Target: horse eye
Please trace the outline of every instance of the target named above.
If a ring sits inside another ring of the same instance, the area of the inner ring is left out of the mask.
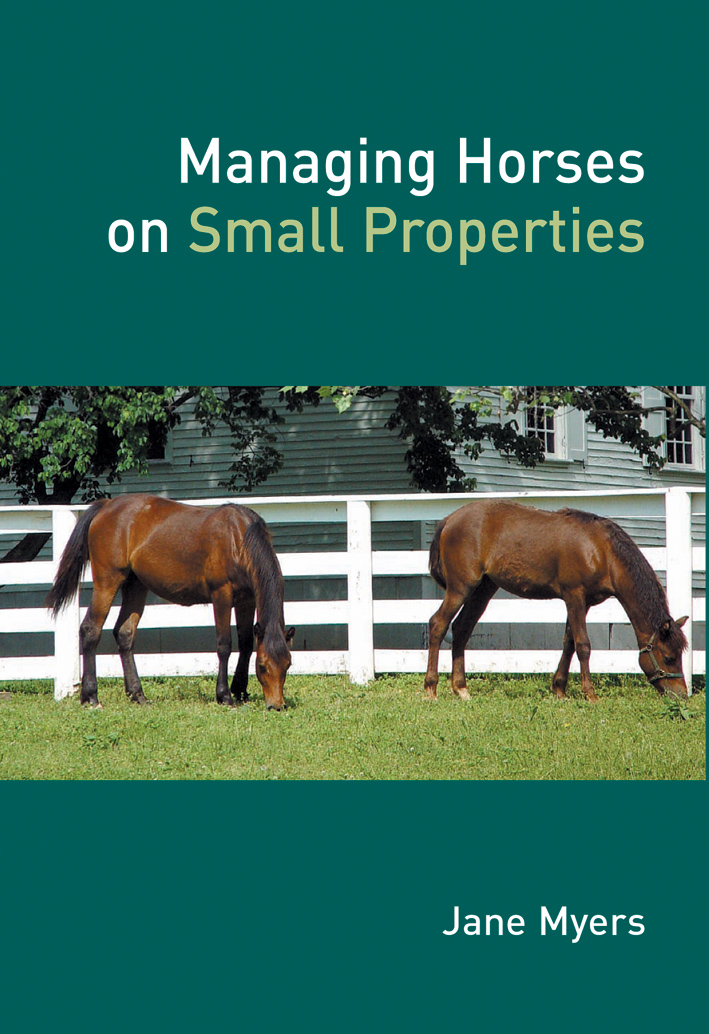
[[[259,669],[260,673],[265,674],[267,670],[266,665],[264,664],[259,664]]]

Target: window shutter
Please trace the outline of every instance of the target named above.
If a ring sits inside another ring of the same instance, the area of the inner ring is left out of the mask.
[[[586,423],[583,412],[573,409],[568,411],[566,418],[567,428],[568,456],[570,460],[585,463],[587,455]]]
[[[697,453],[697,468],[703,471],[706,469],[706,445],[705,440],[698,431],[695,430],[694,437]],[[698,399],[698,409],[701,417],[705,417],[706,411],[706,390],[704,386],[697,386],[696,390]]]
[[[665,403],[665,396],[655,388],[645,386],[642,390],[642,405],[649,407],[661,407],[661,411],[650,413],[645,419],[645,427],[649,434],[655,436],[665,433],[666,427],[664,411]]]
[[[666,430],[666,421],[664,412],[665,402],[665,396],[654,388],[645,385],[642,389],[642,405],[649,407],[663,407],[659,410],[648,414],[644,419],[644,426],[648,433],[653,436],[665,434]],[[661,455],[665,455],[664,443],[660,450]],[[647,460],[642,460],[646,464]]]

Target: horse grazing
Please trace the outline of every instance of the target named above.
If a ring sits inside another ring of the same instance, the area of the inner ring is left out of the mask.
[[[429,697],[436,698],[440,644],[453,619],[451,688],[460,698],[469,699],[465,676],[465,648],[474,628],[498,588],[528,599],[562,598],[568,610],[562,655],[551,685],[559,698],[565,697],[571,659],[575,651],[580,661],[583,691],[591,702],[598,701],[591,682],[589,660],[591,651],[586,622],[588,609],[611,597],[617,598],[627,613],[638,639],[640,668],[659,691],[687,697],[687,688],[682,669],[682,654],[688,643],[681,629],[687,617],[674,621],[669,612],[666,594],[649,563],[626,532],[610,519],[571,509],[549,512],[503,500],[482,500],[465,505],[438,524],[430,550],[430,574],[445,591],[444,601],[429,622],[429,653],[425,687]]]
[[[209,603],[213,605],[219,666],[216,689],[217,702],[229,705],[247,699],[248,667],[256,637],[256,671],[268,709],[280,710],[284,706],[283,685],[291,660],[290,649],[295,629],[285,629],[283,613],[283,577],[265,522],[249,508],[228,503],[215,509],[181,504],[161,497],[145,495],[124,495],[112,500],[102,499],[92,504],[79,518],[62,556],[46,605],[56,615],[77,593],[83,569],[90,559],[94,584],[90,606],[80,628],[83,662],[81,703],[97,706],[96,651],[101,632],[116,594],[122,589],[122,603],[114,632],[122,662],[126,692],[131,701],[146,703],[133,654],[134,640],[149,590],[169,602],[186,606]],[[233,607],[236,619],[240,655],[230,689],[226,672],[232,644],[230,624]],[[255,610],[259,620],[254,626]]]

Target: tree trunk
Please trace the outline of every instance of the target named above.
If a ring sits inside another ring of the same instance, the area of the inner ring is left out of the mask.
[[[51,536],[49,532],[41,533],[29,533],[4,556],[0,558],[0,563],[28,562],[34,560]]]

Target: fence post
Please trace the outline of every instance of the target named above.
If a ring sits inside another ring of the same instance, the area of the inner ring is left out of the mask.
[[[358,685],[366,684],[374,678],[373,598],[371,511],[370,504],[363,500],[347,500],[348,555],[349,563],[348,586],[349,614],[348,632],[349,642],[349,674],[351,682]]]
[[[668,602],[672,616],[678,618],[686,614],[690,617],[684,629],[689,644],[684,667],[688,691],[692,693],[693,653],[693,619],[692,578],[693,572],[691,510],[691,493],[683,487],[672,487],[667,490],[665,498],[666,522],[667,569],[666,576]]]
[[[80,646],[79,633],[80,615],[79,594],[57,616],[54,629],[54,699],[60,700],[74,693],[80,680]],[[57,565],[76,523],[76,515],[67,507],[55,507],[52,512],[52,526],[53,560]]]

